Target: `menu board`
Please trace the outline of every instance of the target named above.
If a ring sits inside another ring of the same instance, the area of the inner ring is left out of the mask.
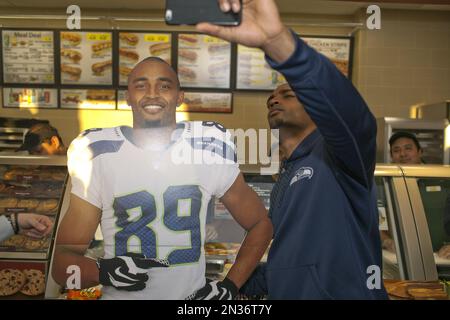
[[[29,108],[58,108],[57,93],[57,89],[45,88],[3,88],[3,105],[6,107]]]
[[[238,45],[237,66],[237,77],[236,88],[239,89],[262,90],[272,90],[286,81],[281,74],[270,67],[265,60],[264,52],[257,48],[251,48],[240,45]]]
[[[112,32],[69,32],[65,31],[60,33],[61,43],[60,41],[61,71],[61,84],[79,84],[102,85],[112,85]]]
[[[315,49],[330,59],[343,74],[348,77],[350,73],[350,56],[351,42],[350,38],[323,38],[305,37],[301,37],[307,44]]]
[[[128,76],[135,65],[140,61],[149,56],[155,56],[160,58],[171,64],[171,34],[167,33],[142,33],[120,32],[119,35],[119,85],[126,85]]]
[[[221,93],[199,92],[185,92],[184,98],[184,102],[178,109],[177,107],[177,112],[216,112],[220,113],[227,112],[232,112],[232,93]]]
[[[3,74],[5,83],[33,83],[52,84],[55,82],[54,75],[54,35],[53,31],[2,30],[3,56]]]
[[[178,34],[178,73],[182,87],[225,88],[230,88],[230,72],[231,50],[231,44],[223,40],[210,36],[198,34]]]
[[[61,108],[74,109],[106,109],[108,110],[115,109],[116,99],[115,90],[91,89],[63,89],[60,93],[61,104]]]

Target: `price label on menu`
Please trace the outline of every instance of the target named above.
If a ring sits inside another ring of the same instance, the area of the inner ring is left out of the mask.
[[[165,34],[145,34],[144,38],[145,42],[159,42],[159,43],[163,42],[165,43],[170,41],[170,39],[169,35]]]
[[[87,40],[92,41],[111,41],[111,34],[109,33],[87,33]]]
[[[48,36],[48,35],[46,36],[42,36],[41,39],[43,42],[52,42],[53,40],[53,36]]]

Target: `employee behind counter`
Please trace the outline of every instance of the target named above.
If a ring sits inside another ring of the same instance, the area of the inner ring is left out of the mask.
[[[33,238],[41,238],[46,236],[51,232],[53,225],[53,221],[46,216],[30,213],[23,213],[4,216],[0,216],[0,241],[5,240],[15,234],[23,234]],[[65,155],[67,150],[56,128],[46,123],[37,123],[30,128],[25,136],[23,144],[15,152],[24,151],[28,151],[29,154],[36,155]]]
[[[423,150],[416,136],[410,132],[400,131],[395,133],[390,137],[389,141],[391,158],[393,163],[418,165],[426,163],[422,160]],[[381,231],[382,248],[395,253],[395,246],[392,237],[388,231]],[[443,222],[446,233],[450,236],[450,193],[447,197],[446,204],[443,215]],[[450,244],[443,244],[441,248],[438,251],[438,256],[444,259],[450,259]]]
[[[31,126],[25,136],[23,144],[15,152],[23,151],[27,151],[31,155],[65,155],[67,152],[67,148],[64,144],[62,139],[59,134],[57,129],[50,125],[46,123],[38,123],[32,126]]]

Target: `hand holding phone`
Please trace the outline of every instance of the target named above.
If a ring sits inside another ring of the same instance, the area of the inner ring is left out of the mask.
[[[205,22],[217,25],[236,26],[240,24],[241,20],[241,9],[238,13],[231,10],[227,12],[222,11],[217,0],[166,0],[165,20],[168,25],[195,25],[202,22]]]
[[[243,45],[249,47],[261,48],[269,57],[278,62],[285,61],[293,52],[295,48],[295,42],[293,36],[287,27],[282,23],[277,6],[274,0],[243,0],[242,2],[238,0],[216,0],[222,12],[242,12],[242,18],[239,26],[223,26],[212,23],[200,23],[196,25],[196,30],[202,33],[217,37],[227,41]]]

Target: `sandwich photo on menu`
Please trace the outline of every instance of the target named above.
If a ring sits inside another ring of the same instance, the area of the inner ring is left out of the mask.
[[[77,67],[73,67],[66,64],[61,64],[61,72],[65,74],[69,75],[69,78],[74,81],[78,81],[80,78],[82,72],[81,68]]]
[[[81,42],[81,36],[79,33],[73,32],[61,32],[61,39],[63,43],[69,45],[73,47],[78,46]]]
[[[91,68],[93,72],[96,76],[100,76],[103,75],[104,71],[111,68],[112,66],[112,60],[108,60],[106,61],[100,62],[93,64]]]
[[[139,55],[136,51],[127,49],[119,48],[119,53],[120,57],[128,60],[133,63],[136,63],[138,60],[139,62]]]
[[[66,104],[72,104],[79,105],[77,104],[81,103],[80,95],[78,94],[67,94],[62,98],[62,102]]]
[[[179,41],[183,43],[184,44],[190,45],[192,46],[197,44],[198,42],[198,36],[191,34],[179,34],[178,37]]]
[[[99,90],[96,89],[92,90],[88,90],[87,92],[86,99],[92,102],[98,101],[99,102],[106,102],[115,101],[115,94],[114,90]]]
[[[119,37],[120,41],[125,43],[130,46],[135,46],[138,44],[139,40],[138,36],[135,36],[137,35],[131,33],[127,33],[121,32],[120,34],[119,32]]]
[[[131,72],[132,70],[133,69],[125,66],[121,66],[120,65],[119,70],[120,75],[127,77]]]
[[[188,49],[179,49],[178,54],[179,57],[183,60],[188,63],[195,63],[197,60],[198,56],[196,52],[192,50]]]
[[[208,51],[210,55],[215,55],[228,54],[230,49],[230,44],[228,43],[217,43],[213,44],[210,44],[208,47]]]
[[[170,43],[158,43],[150,45],[149,50],[150,54],[153,56],[160,56],[165,55],[170,53],[171,45]]]
[[[100,56],[105,54],[109,51],[108,50],[112,48],[112,42],[110,41],[101,41],[103,42],[98,42],[92,45],[92,49],[93,55],[98,56]]]
[[[194,81],[197,77],[196,72],[190,68],[182,66],[179,66],[178,69],[178,73],[181,79],[191,82]]]
[[[81,59],[82,59],[82,55],[79,51],[71,49],[61,49],[61,57],[68,60],[72,63],[78,64]]]

